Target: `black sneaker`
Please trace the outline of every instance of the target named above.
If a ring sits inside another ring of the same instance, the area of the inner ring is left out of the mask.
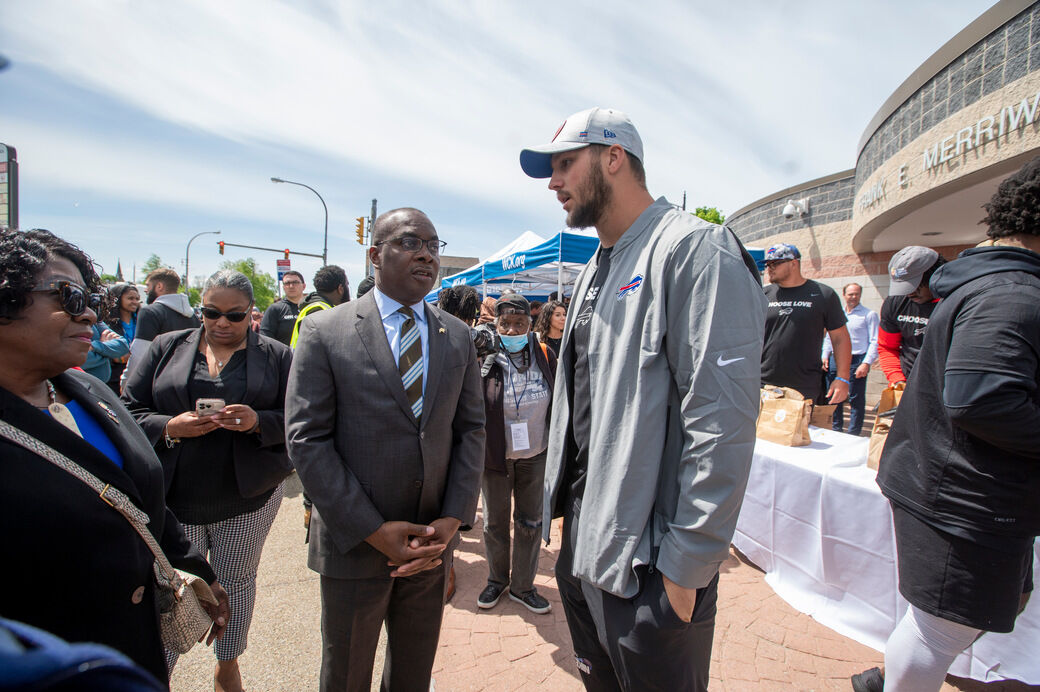
[[[504,588],[492,584],[488,584],[478,597],[477,603],[479,608],[486,609],[493,608],[499,601],[504,592]]]
[[[851,676],[851,681],[854,692],[883,692],[884,686],[884,676],[879,668],[875,667]]]
[[[538,594],[536,590],[533,589],[522,596],[518,596],[511,591],[509,593],[509,598],[523,605],[530,611],[537,614],[544,614],[551,611],[551,604],[544,598]]]

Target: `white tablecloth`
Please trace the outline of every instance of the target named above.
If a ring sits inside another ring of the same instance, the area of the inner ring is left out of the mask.
[[[748,487],[732,544],[766,572],[766,581],[784,600],[829,628],[882,652],[888,637],[908,605],[898,592],[894,537],[890,506],[875,483],[876,472],[865,467],[868,440],[814,427],[810,429],[813,442],[809,447],[790,448],[761,440],[757,442]],[[1013,634],[986,634],[954,662],[950,674],[985,681],[1012,679],[1040,685],[1040,597],[1034,597],[1018,620]],[[1040,544],[1034,557],[1034,575],[1040,583]]]

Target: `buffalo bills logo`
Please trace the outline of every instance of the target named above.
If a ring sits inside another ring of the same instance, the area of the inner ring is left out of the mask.
[[[639,290],[643,281],[643,275],[637,275],[629,282],[619,288],[617,294],[617,300],[620,301],[627,296],[632,294]]]

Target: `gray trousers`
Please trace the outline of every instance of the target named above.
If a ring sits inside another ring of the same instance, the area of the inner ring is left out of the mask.
[[[623,599],[572,576],[572,561],[576,539],[576,527],[581,505],[580,500],[569,499],[564,519],[562,545],[556,568],[556,578],[573,644],[577,666],[586,689],[593,692],[707,691],[717,602],[718,574],[704,587],[697,590],[696,603],[690,623],[682,621],[672,608],[665,591],[660,571],[641,566],[637,568],[639,591],[632,599]]]
[[[340,579],[321,575],[320,582],[322,608],[321,619],[323,650],[320,672],[320,692],[368,692],[371,687],[374,659],[382,625],[385,619],[388,639],[380,690],[396,692],[425,692],[429,689],[439,636],[448,574],[452,561],[449,548],[441,566],[412,576],[395,578]]]
[[[537,569],[542,524],[543,490],[546,452],[529,459],[506,459],[507,474],[486,470],[482,477],[482,493],[484,524],[484,539],[489,570],[488,583],[503,588],[509,585],[511,592],[521,596],[534,589],[534,579]],[[512,567],[510,571],[510,516],[513,520]]]

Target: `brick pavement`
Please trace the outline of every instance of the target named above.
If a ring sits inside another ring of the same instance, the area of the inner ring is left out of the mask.
[[[478,610],[475,600],[485,584],[487,574],[479,525],[464,535],[456,559],[458,591],[446,608],[434,676],[437,691],[582,690],[552,569],[559,541],[557,531],[550,548],[542,548],[536,585],[553,606],[551,614],[535,615],[506,597],[493,610]],[[719,610],[712,658],[711,685],[712,691],[850,690],[849,675],[882,662],[881,654],[836,633],[790,607],[765,584],[762,573],[732,554],[722,567],[719,591]],[[319,606],[316,574],[306,569],[298,485],[291,483],[262,558],[258,580],[258,601],[248,649],[240,660],[247,689],[260,692],[316,690],[320,655]],[[198,646],[177,666],[172,683],[174,692],[211,689],[213,662],[210,650]],[[981,683],[949,677],[943,691],[982,692],[1019,692],[1036,688],[1016,683]]]

